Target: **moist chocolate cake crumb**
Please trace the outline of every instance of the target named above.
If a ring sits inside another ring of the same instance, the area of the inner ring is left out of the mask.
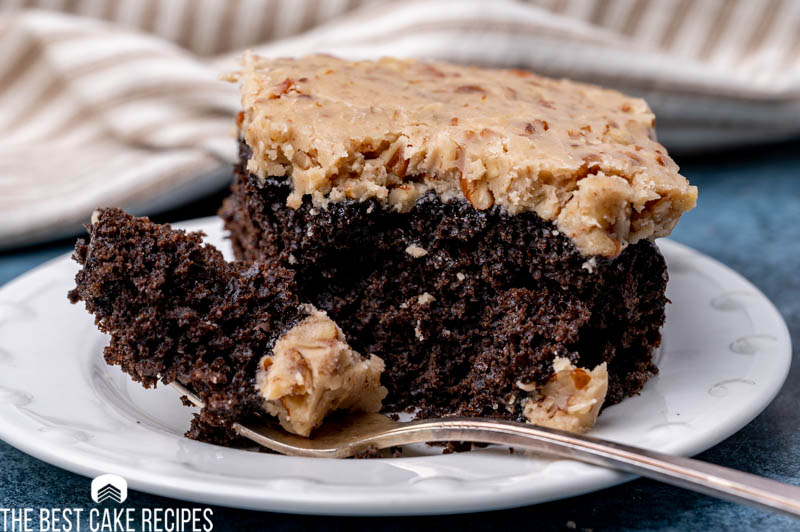
[[[353,456],[354,459],[362,459],[381,458],[382,456],[381,450],[375,445],[371,445],[366,448]]]
[[[72,302],[84,301],[88,311],[94,314],[97,327],[112,337],[103,355],[109,364],[116,365],[146,387],[178,380],[199,395],[206,405],[195,417],[187,434],[189,438],[224,444],[238,442],[230,424],[262,410],[262,399],[257,395],[254,383],[257,361],[271,349],[276,337],[303,317],[292,272],[275,265],[228,263],[216,249],[202,243],[202,233],[188,233],[128,215],[117,209],[100,210],[94,223],[87,226],[90,241],[78,240],[73,258],[83,267],[76,276],[77,287],[68,294]]]
[[[389,389],[384,411],[415,411],[419,417],[450,415],[483,416],[522,420],[527,389],[543,383],[551,376],[553,359],[564,356],[578,367],[590,368],[608,362],[609,384],[605,406],[639,392],[647,379],[658,371],[650,356],[659,343],[665,308],[666,264],[657,247],[647,239],[631,245],[614,259],[595,257],[591,273],[583,266],[587,259],[566,236],[531,212],[510,215],[498,207],[479,211],[459,198],[446,203],[431,193],[422,196],[408,213],[385,210],[376,200],[336,202],[322,208],[313,206],[308,196],[297,210],[285,205],[291,186],[289,178],[257,178],[244,169],[251,152],[242,142],[232,190],[221,211],[238,258],[250,264],[266,264],[293,270],[300,297],[325,310],[341,326],[353,347],[361,352],[379,354],[387,364],[382,383]],[[410,245],[425,249],[425,255],[411,256],[406,252]],[[430,294],[427,305],[416,304],[422,293]]]
[[[471,450],[473,445],[477,445],[470,442],[433,442],[429,445],[434,446],[439,446],[443,447],[442,454],[450,454],[462,452],[466,452]]]
[[[402,456],[402,447],[392,447],[384,449],[380,449],[374,445],[370,445],[370,446],[353,456],[354,459],[377,458],[386,458],[390,457],[395,458]]]

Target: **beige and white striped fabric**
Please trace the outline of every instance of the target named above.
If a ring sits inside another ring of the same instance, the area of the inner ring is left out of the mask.
[[[800,0],[541,0],[524,1],[429,0],[0,0],[0,248],[74,234],[97,205],[120,205],[139,213],[152,213],[202,195],[228,181],[236,145],[230,135],[238,101],[236,88],[218,80],[219,73],[234,69],[238,55],[247,47],[266,55],[300,55],[318,50],[355,59],[388,55],[424,57],[479,64],[528,68],[546,75],[575,78],[614,87],[647,98],[658,116],[660,140],[676,152],[787,138],[800,134]]]

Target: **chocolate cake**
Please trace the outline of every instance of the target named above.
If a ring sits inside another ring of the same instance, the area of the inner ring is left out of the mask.
[[[231,193],[221,211],[240,261],[293,270],[299,296],[327,312],[341,327],[356,350],[381,356],[387,365],[382,381],[389,391],[383,407],[386,411],[413,410],[420,416],[461,415],[502,417],[585,431],[600,408],[639,392],[647,379],[658,371],[651,360],[665,316],[667,267],[652,239],[669,233],[683,212],[693,207],[697,195],[653,135],[654,118],[644,101],[589,85],[548,79],[527,72],[485,69],[398,59],[352,62],[325,56],[273,60],[248,55],[231,79],[241,83],[243,108],[238,118],[240,153]]]
[[[198,392],[206,404],[187,435],[224,444],[233,441],[232,422],[252,415],[273,414],[287,430],[308,436],[333,409],[408,411],[422,417],[456,415],[500,417],[575,431],[589,430],[602,408],[637,393],[657,370],[651,359],[665,318],[667,267],[653,239],[669,234],[683,212],[693,207],[697,195],[653,135],[654,118],[644,101],[596,87],[514,70],[493,70],[399,59],[350,62],[327,56],[269,60],[250,55],[230,78],[241,83],[243,110],[238,116],[239,152],[231,193],[221,210],[238,262],[228,263],[197,234],[186,234],[111,210],[101,210],[89,228],[90,241],[78,243],[75,258],[83,266],[70,299],[85,301],[101,329],[112,335],[104,356],[146,386],[176,380]]]

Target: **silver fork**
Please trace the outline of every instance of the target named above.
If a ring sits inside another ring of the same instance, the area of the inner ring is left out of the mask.
[[[779,512],[800,518],[800,487],[693,459],[669,455],[591,437],[528,424],[485,418],[451,417],[400,422],[376,413],[349,413],[330,417],[308,438],[290,434],[268,420],[255,420],[246,424],[234,423],[233,427],[237,434],[273,451],[291,456],[342,458],[353,456],[371,447],[381,449],[415,443],[457,441],[504,445],[544,453],[639,475],[723,499]],[[203,407],[202,399],[180,384],[173,381],[172,386],[196,406]]]

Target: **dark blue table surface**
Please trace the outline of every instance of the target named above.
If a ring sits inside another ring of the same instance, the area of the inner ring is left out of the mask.
[[[723,262],[755,283],[775,304],[787,322],[795,345],[793,351],[794,363],[788,381],[774,402],[755,420],[729,439],[699,455],[700,459],[800,485],[800,369],[798,347],[800,339],[800,141],[772,146],[678,159],[684,173],[700,190],[697,209],[685,215],[672,237]],[[729,503],[642,479],[584,496],[519,509],[454,516],[391,518],[310,517],[255,512],[213,507],[215,530],[245,530],[249,529],[292,530],[305,529],[334,530],[365,528],[376,530],[439,529],[468,529],[601,530],[610,529],[655,530],[723,529],[728,530],[800,530],[800,521]],[[88,480],[25,455],[0,441],[0,507],[88,507]],[[43,246],[0,253],[0,285],[43,261],[68,251],[72,243],[64,241]],[[198,203],[154,218],[160,221],[198,217],[213,214],[223,192]],[[126,507],[186,507],[190,504],[137,492],[130,495]]]

